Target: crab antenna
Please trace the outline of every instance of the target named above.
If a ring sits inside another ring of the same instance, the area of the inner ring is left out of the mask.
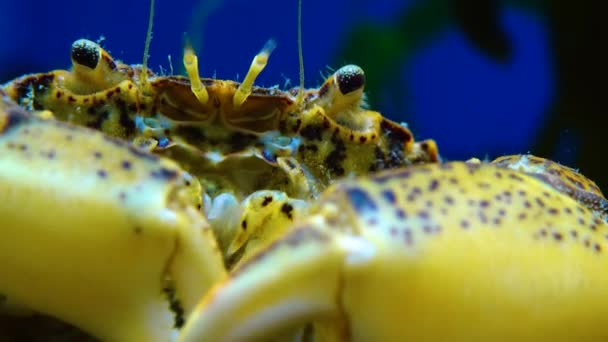
[[[298,47],[299,69],[299,76],[300,86],[297,97],[296,102],[299,106],[302,103],[304,95],[304,65],[303,58],[302,35],[302,26],[301,22],[302,14],[302,0],[298,0],[298,39],[297,37],[298,43]]]
[[[251,94],[254,81],[267,64],[269,56],[276,47],[276,42],[271,38],[264,46],[260,52],[255,56],[245,77],[245,78],[236,91],[233,100],[233,106],[238,109],[245,101],[250,94]]]
[[[150,0],[150,8],[148,25],[145,44],[143,57],[142,70],[141,81],[143,87],[147,86],[147,64],[149,52],[149,49],[152,37],[152,32],[154,12],[154,7],[155,3],[154,0]]]
[[[184,51],[183,62],[184,67],[186,70],[191,86],[191,90],[196,97],[199,101],[203,105],[207,104],[209,97],[206,88],[202,82],[199,75],[198,64],[198,59],[188,38],[186,36],[186,42]]]

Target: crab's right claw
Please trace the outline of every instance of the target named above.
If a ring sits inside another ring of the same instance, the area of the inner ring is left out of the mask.
[[[229,278],[215,286],[195,309],[187,321],[181,332],[179,341],[183,342],[252,340],[274,336],[322,317],[333,319],[339,316],[338,301],[340,286],[340,275],[345,253],[333,236],[310,226],[305,226],[291,231],[288,235],[234,270]]]
[[[222,258],[211,229],[198,209],[201,191],[200,184],[174,162],[135,149],[128,143],[113,139],[90,129],[41,120],[8,100],[0,89],[0,234],[0,257],[2,268],[0,279],[0,295],[12,305],[19,306],[65,321],[102,340],[166,342],[172,340],[184,316],[188,315],[211,285],[226,277]],[[7,309],[0,303],[0,311]]]

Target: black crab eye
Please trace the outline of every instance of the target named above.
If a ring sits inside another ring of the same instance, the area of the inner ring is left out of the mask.
[[[79,39],[72,44],[71,53],[71,57],[73,62],[86,67],[93,69],[95,69],[98,64],[100,59],[100,55],[99,46],[95,43],[89,40],[83,39]]]
[[[344,95],[360,89],[365,85],[365,75],[363,69],[358,66],[354,65],[347,65],[342,67],[336,71],[336,81],[340,90],[340,92]]]

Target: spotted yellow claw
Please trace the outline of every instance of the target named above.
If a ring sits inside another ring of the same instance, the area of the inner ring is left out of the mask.
[[[510,340],[542,341],[604,340],[608,335],[605,326],[608,316],[608,283],[606,251],[607,224],[586,207],[545,183],[524,173],[486,164],[475,165],[455,162],[438,165],[418,166],[336,183],[311,210],[311,215],[300,221],[290,233],[233,271],[228,279],[215,286],[189,318],[178,341],[229,341],[254,337],[268,337],[292,326],[315,321],[315,328],[330,322],[336,336],[345,336],[354,341],[426,340],[431,341]]]
[[[179,324],[209,287],[224,276],[223,263],[211,230],[197,208],[201,204],[199,183],[180,169],[175,163],[138,150],[124,143],[90,130],[38,119],[3,98],[0,107],[0,214],[2,220],[0,293],[11,302],[70,323],[104,340],[121,341],[167,341],[176,335],[175,325]]]

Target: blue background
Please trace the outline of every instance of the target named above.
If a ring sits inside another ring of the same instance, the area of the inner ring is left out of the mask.
[[[550,43],[550,37],[544,17],[506,4],[496,19],[511,43],[511,57],[506,61],[497,61],[478,49],[458,26],[449,22],[435,34],[384,71],[392,81],[384,87],[376,87],[367,91],[373,106],[387,117],[408,123],[418,139],[433,138],[438,142],[441,154],[446,160],[493,157],[505,154],[535,152],[534,146],[555,96],[556,82],[554,74],[555,60]],[[282,85],[289,79],[292,86],[298,84],[297,37],[297,2],[284,0],[260,1],[237,0],[177,1],[156,0],[156,10],[149,64],[154,70],[169,69],[168,55],[172,56],[174,72],[180,72],[184,32],[188,32],[197,49],[202,76],[230,79],[242,78],[255,54],[270,37],[276,39],[278,46],[271,57],[269,64],[256,83],[263,86]],[[0,2],[0,21],[5,29],[0,31],[0,83],[22,74],[70,67],[69,50],[72,42],[78,38],[103,39],[102,44],[115,58],[130,63],[141,63],[148,17],[148,1],[116,1],[90,2],[63,0],[55,1],[4,1]],[[317,87],[330,72],[347,63],[365,65],[373,62],[375,52],[362,45],[360,54],[345,55],[341,52],[357,26],[362,24],[382,26],[394,24],[419,1],[359,0],[303,0],[303,39],[306,83],[308,87]],[[576,167],[577,135],[565,130],[553,155],[547,156]]]

